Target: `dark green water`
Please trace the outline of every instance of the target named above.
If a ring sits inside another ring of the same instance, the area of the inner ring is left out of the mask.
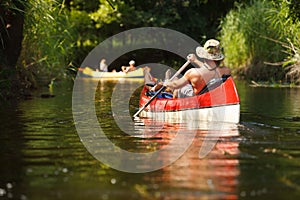
[[[0,199],[35,199],[40,200],[47,199],[109,199],[249,199],[300,199],[300,89],[251,88],[242,82],[237,82],[238,90],[241,100],[241,123],[237,128],[226,131],[214,148],[204,159],[198,159],[198,153],[208,130],[196,130],[196,136],[193,143],[183,156],[171,165],[157,171],[145,173],[131,173],[121,172],[105,165],[93,157],[85,148],[75,128],[72,112],[72,84],[65,84],[54,88],[55,98],[43,99],[38,97],[13,105],[2,107],[0,113],[0,125],[1,129],[0,140],[0,153],[1,157],[0,170]],[[114,121],[110,107],[110,96],[116,82],[101,82],[98,86],[95,104],[98,119],[101,126],[109,138],[122,148],[133,151],[153,151],[168,144],[178,128],[178,124],[166,124],[154,138],[139,139],[126,136]],[[136,94],[131,100],[130,112],[135,112],[139,98]],[[160,158],[164,161],[168,160],[172,155],[161,154]],[[130,88],[131,83],[123,82],[124,90]],[[143,130],[143,125],[138,127]]]

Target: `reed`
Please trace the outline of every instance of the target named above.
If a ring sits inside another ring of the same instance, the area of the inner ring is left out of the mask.
[[[47,82],[52,79],[61,77],[65,75],[66,69],[69,64],[75,56],[74,53],[74,48],[76,41],[74,34],[75,30],[71,20],[66,12],[68,12],[63,5],[53,0],[29,0],[26,10],[26,15],[24,29],[24,36],[21,55],[19,59],[18,66],[23,73],[24,76],[31,76],[39,82]]]
[[[275,65],[281,61],[286,60],[292,55],[296,55],[292,51],[288,50],[289,54],[282,53],[288,49],[283,44],[289,44],[288,40],[291,40],[294,45],[299,47],[299,23],[297,19],[293,19],[290,13],[289,0],[275,1],[260,1],[256,0],[248,4],[238,4],[236,9],[230,11],[220,24],[221,29],[219,37],[223,45],[226,58],[225,63],[232,68],[234,72],[245,77],[247,79],[270,81],[283,80],[287,72],[282,65]]]
[[[268,10],[268,15],[267,19],[273,28],[274,27],[278,32],[278,40],[274,41],[281,45],[285,54],[285,58],[280,62],[286,73],[286,80],[293,84],[300,84],[300,22],[299,17],[300,13],[296,6],[295,8],[296,3],[292,0],[285,0],[279,4],[272,1],[272,8]]]

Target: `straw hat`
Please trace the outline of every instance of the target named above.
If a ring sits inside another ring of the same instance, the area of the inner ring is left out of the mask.
[[[200,47],[200,46],[196,48],[196,53],[198,57],[206,59],[211,60],[217,61],[222,60],[224,59],[224,55],[222,53],[220,49],[220,43],[218,40],[212,39],[208,39],[210,40],[207,40],[204,46],[205,47]]]

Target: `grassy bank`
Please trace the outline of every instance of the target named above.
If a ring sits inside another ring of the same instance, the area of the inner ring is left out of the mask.
[[[231,10],[223,20],[220,25],[221,29],[219,37],[223,44],[224,50],[226,57],[225,64],[233,69],[234,73],[238,76],[249,80],[274,82],[278,81],[299,84],[300,78],[299,74],[300,63],[299,52],[300,44],[299,40],[300,32],[300,24],[296,12],[291,5],[291,0],[273,1],[260,1],[256,0],[249,4],[238,4],[235,9]]]

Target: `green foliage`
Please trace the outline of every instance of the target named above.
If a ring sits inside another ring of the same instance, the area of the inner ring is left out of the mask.
[[[80,11],[72,8],[67,13],[69,16],[70,23],[72,24],[74,44],[74,57],[72,57],[72,62],[77,66],[79,66],[90,50],[91,51],[97,44],[98,46],[99,42],[103,40],[99,35],[90,17],[88,12],[84,11]]]
[[[69,0],[28,0],[26,4],[26,16],[24,30],[23,50],[18,62],[18,66],[24,79],[28,80],[34,85],[35,79],[49,81],[55,78],[66,76],[66,71],[73,72],[78,67],[90,50],[91,50],[103,40],[121,31],[144,26],[154,26],[170,28],[185,33],[201,43],[210,38],[215,37],[218,30],[219,21],[231,8],[234,2],[240,2],[236,0],[199,0],[195,1],[185,0],[144,1],[128,0],[109,1],[105,0],[91,1]],[[278,80],[284,77],[284,69],[288,73],[292,71],[294,75],[288,79],[294,80],[297,75],[291,66],[298,66],[299,44],[299,21],[297,17],[300,13],[294,3],[295,0],[255,0],[246,4],[236,3],[236,9],[230,11],[222,21],[220,28],[220,37],[226,58],[225,62],[229,67],[233,68],[235,72],[245,76],[250,79],[261,80]],[[284,67],[269,65],[283,60]],[[3,2],[11,2],[10,0],[6,0]]]
[[[89,14],[90,18],[94,21],[95,21],[95,27],[98,28],[102,27],[105,24],[110,24],[115,21],[118,22],[119,22],[121,17],[121,13],[119,11],[119,7],[120,7],[124,6],[124,2],[121,1],[117,4],[116,4],[112,7],[107,0],[100,0],[100,3],[98,8],[96,11]]]
[[[286,44],[289,39],[299,48],[299,21],[291,15],[290,8],[290,0],[264,1],[255,0],[248,4],[238,4],[236,9],[230,11],[222,21],[221,25],[220,38],[223,45],[226,58],[225,62],[229,67],[233,68],[235,72],[245,76],[248,79],[253,79],[258,81],[262,80],[266,81],[269,80],[284,80],[284,71],[278,62],[288,58],[291,54],[287,55],[282,52],[286,50]]]
[[[133,28],[149,26],[170,28],[187,34],[202,43],[207,38],[214,37],[216,33],[220,17],[221,17],[232,7],[234,0],[222,0],[212,1],[200,0],[194,1],[184,0],[186,1],[178,0],[150,1],[123,0],[117,1],[109,1],[113,3],[111,6],[107,0],[101,0],[98,9],[93,12],[89,12],[91,17],[95,23],[96,28],[100,31],[101,35],[107,37],[120,32],[121,31]]]
[[[265,1],[253,1],[253,3],[249,5],[245,5],[239,4],[236,10],[230,11],[221,24],[220,40],[222,41],[224,48],[224,52],[226,57],[225,61],[227,65],[248,78],[259,80],[267,80],[272,78],[275,79],[281,78],[282,74],[280,72],[276,75],[273,73],[279,68],[266,66],[265,62],[273,62],[282,58],[280,51],[282,47],[267,38],[277,38],[277,33],[267,20],[267,12],[271,6],[269,2]]]
[[[276,30],[278,30],[278,43],[280,43],[284,49],[285,54],[285,58],[282,63],[282,65],[286,71],[286,76],[287,80],[293,83],[300,84],[300,22],[298,17],[300,14],[299,10],[296,10],[298,4],[293,4],[293,0],[285,0],[280,3],[273,2],[273,8],[269,10],[269,15],[267,19]]]
[[[105,39],[119,32],[133,28],[147,26],[155,26],[169,28],[177,30],[187,34],[202,43],[208,38],[215,36],[219,19],[232,7],[234,0],[199,0],[195,1],[187,0],[140,1],[132,0],[122,0],[114,1],[100,0],[92,1],[70,0],[2,0],[0,3],[0,28],[3,23],[2,13],[7,12],[21,12],[25,14],[25,21],[22,47],[22,51],[17,64],[17,68],[19,73],[19,77],[26,88],[36,87],[41,84],[45,85],[52,80],[56,78],[65,77],[67,72],[74,73],[89,51]],[[19,9],[18,4],[21,3],[26,7],[25,11]],[[0,34],[0,46],[4,43]],[[0,51],[0,60],[4,59],[3,58]],[[4,84],[7,81],[0,81]]]
[[[220,34],[220,40],[222,41],[222,45],[224,48],[223,52],[224,50],[226,64],[229,67],[233,69],[237,69],[245,67],[249,64],[252,58],[252,55],[248,52],[250,52],[250,47],[247,43],[247,39],[245,33],[247,31],[243,31],[243,26],[242,28],[243,23],[241,23],[241,19],[237,19],[239,11],[232,10],[227,14],[226,18],[222,21],[221,26],[222,28]],[[241,8],[237,9],[240,10]]]
[[[297,47],[293,44],[291,42],[287,45],[286,44],[282,45],[287,49],[288,56],[283,63],[283,67],[287,70],[286,77],[292,84],[300,84],[300,48],[298,45]]]
[[[78,67],[88,53],[105,38],[98,34],[97,25],[93,21],[93,13],[101,2],[97,2],[65,1],[58,2],[54,0],[29,0],[26,12],[27,13],[25,21],[24,32],[23,49],[19,61],[19,70],[21,73],[21,79],[30,81],[24,81],[27,87],[35,87],[41,84],[45,85],[54,78],[60,78],[64,77],[70,73],[74,74],[74,70]],[[113,21],[107,15],[100,19],[101,23],[108,23]]]
[[[25,13],[31,13],[26,15],[24,30],[23,49],[19,61],[19,67],[24,68],[28,71],[31,71],[39,81],[48,81],[55,77],[61,77],[65,74],[65,69],[74,57],[74,48],[75,42],[74,35],[75,29],[70,17],[66,12],[67,12],[63,5],[53,0],[29,0],[29,3]]]

